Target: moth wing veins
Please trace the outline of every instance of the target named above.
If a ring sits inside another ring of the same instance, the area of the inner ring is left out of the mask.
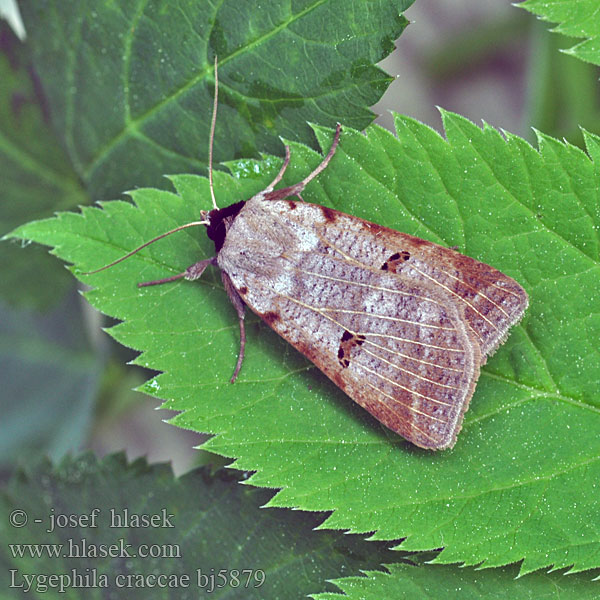
[[[385,271],[380,268],[388,249],[380,244],[378,234],[365,228],[361,220],[319,206],[282,200],[256,200],[247,202],[233,223],[217,259],[248,307],[311,361],[354,400],[392,430],[421,447],[439,449],[453,446],[478,378],[481,358],[480,347],[464,317],[464,311],[428,280]],[[363,233],[345,252],[338,245],[350,227]],[[372,257],[369,264],[360,261],[364,253]],[[371,255],[379,242],[379,256]]]
[[[360,264],[375,266],[393,273],[431,284],[452,303],[456,305],[476,337],[480,347],[483,364],[506,339],[510,328],[520,321],[528,305],[528,294],[515,280],[487,264],[440,245],[342,213],[328,209],[329,221],[320,229],[323,240],[330,240],[339,253],[349,255]],[[356,238],[368,238],[370,242],[360,245],[353,243]],[[331,221],[334,212],[337,218]]]

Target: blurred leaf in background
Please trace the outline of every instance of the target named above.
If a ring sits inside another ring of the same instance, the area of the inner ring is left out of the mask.
[[[95,403],[104,366],[102,355],[94,352],[86,334],[81,305],[82,299],[76,294],[70,294],[61,305],[42,315],[0,303],[0,380],[2,384],[2,424],[0,430],[0,460],[4,469],[45,454],[57,459],[68,452],[76,451],[86,440],[91,430]]]
[[[338,120],[362,129],[374,118],[369,107],[377,101],[392,79],[374,64],[389,54],[407,22],[402,14],[412,0],[376,0],[355,6],[342,0],[304,1],[290,4],[272,0],[225,0],[216,4],[188,0],[175,8],[158,0],[146,2],[81,0],[77,2],[22,0],[20,4],[33,60],[51,107],[53,125],[73,166],[92,200],[108,200],[135,186],[165,186],[164,173],[205,173],[214,86],[213,61],[218,55],[220,80],[220,119],[214,147],[216,163],[238,157],[258,157],[260,152],[283,154],[279,135],[315,146],[315,140],[307,121],[333,126]]]
[[[597,68],[561,51],[572,46],[575,40],[560,34],[577,35],[575,29],[558,27],[549,32],[549,26],[516,7],[529,8],[528,3],[512,4],[495,0],[470,1],[449,3],[442,0],[419,0],[408,10],[411,25],[398,41],[398,50],[383,61],[380,66],[397,77],[374,109],[379,114],[378,123],[393,129],[391,110],[417,118],[442,132],[442,125],[436,105],[456,112],[478,123],[483,120],[496,127],[515,133],[535,143],[533,127],[558,138],[564,138],[583,148],[582,128],[600,134],[600,94]],[[554,10],[580,14],[580,26],[594,27],[590,12],[597,2],[563,2],[535,2],[540,14]]]
[[[0,162],[2,201],[0,205],[0,236],[25,221],[47,217],[57,210],[67,210],[87,201],[87,197],[52,131],[50,123],[50,106],[30,57],[29,50],[16,36],[5,22],[0,21]],[[13,305],[42,309],[57,303],[61,296],[73,284],[63,268],[37,247],[22,248],[13,244],[3,243],[0,255],[0,296]]]
[[[123,454],[117,454],[98,460],[90,455],[64,459],[58,466],[39,460],[14,476],[0,496],[0,534],[5,542],[0,550],[0,570],[8,576],[9,568],[17,571],[11,576],[21,583],[23,574],[57,573],[70,575],[74,569],[83,575],[95,568],[98,580],[104,573],[109,583],[108,589],[69,585],[67,592],[69,598],[88,598],[90,594],[122,593],[125,588],[128,598],[180,598],[216,597],[271,598],[300,598],[311,592],[335,589],[327,579],[360,574],[362,569],[379,569],[381,563],[403,561],[403,554],[387,549],[388,544],[368,542],[361,536],[314,530],[323,519],[323,514],[262,508],[273,492],[236,484],[244,479],[244,474],[221,470],[211,474],[207,467],[192,471],[176,480],[167,464],[149,466],[143,458],[128,464]],[[58,556],[15,556],[11,551],[14,545],[33,541],[63,545]],[[97,510],[96,527],[52,527],[49,515],[90,515]],[[124,523],[126,512],[132,520],[139,515],[158,516],[157,525],[143,527],[111,525],[111,511]],[[42,522],[22,528],[9,528],[9,513],[15,509],[23,511],[30,518],[39,517]],[[189,585],[162,586],[152,578],[161,575],[189,576]],[[93,549],[125,546],[128,556],[93,555]],[[146,585],[127,584],[126,576],[148,578]],[[215,575],[224,569],[227,585]],[[205,583],[200,585],[198,570],[205,574]],[[68,551],[75,544],[81,555]],[[22,589],[15,588],[16,595],[23,595]],[[215,590],[209,589],[211,575]],[[120,586],[116,578],[123,575]]]

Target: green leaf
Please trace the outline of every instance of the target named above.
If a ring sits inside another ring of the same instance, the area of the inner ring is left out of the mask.
[[[328,593],[316,594],[312,596],[315,600],[379,600],[383,598],[387,600],[438,600],[442,598],[460,598],[460,600],[478,600],[482,598],[497,600],[529,599],[534,600],[592,600],[598,597],[598,584],[592,582],[584,575],[574,575],[567,577],[559,573],[545,574],[540,573],[524,578],[517,579],[518,570],[513,567],[483,571],[445,566],[427,566],[418,562],[413,566],[406,564],[389,566],[390,575],[381,572],[365,573],[366,577],[353,577],[333,582],[347,595],[342,596],[338,593]]]
[[[2,201],[0,205],[0,234],[4,234],[23,222],[50,216],[54,211],[74,208],[85,200],[76,178],[58,144],[49,124],[49,107],[40,87],[38,75],[32,68],[26,49],[12,32],[6,23],[0,22],[0,133],[0,169],[2,185]],[[60,296],[71,282],[61,266],[34,247],[23,251],[17,247],[4,244],[0,253],[0,295],[12,304],[39,307],[46,306]]]
[[[79,448],[88,435],[103,362],[101,357],[93,354],[87,343],[80,299],[74,293],[62,306],[43,316],[35,315],[28,311],[12,309],[0,303],[0,379],[2,383],[3,410],[0,425],[0,460],[4,466],[22,461],[31,456],[48,455],[56,459]]]
[[[600,17],[598,0],[526,0],[516,5],[536,15],[546,21],[559,23],[552,31],[571,37],[582,38],[586,39],[570,49],[563,51],[587,62],[600,65]]]
[[[327,588],[326,579],[358,573],[360,568],[377,569],[382,561],[398,561],[399,554],[388,550],[385,545],[338,533],[313,531],[324,515],[260,508],[273,492],[239,485],[239,476],[223,471],[211,475],[208,468],[200,468],[176,480],[167,465],[149,466],[142,458],[128,465],[120,453],[98,461],[90,455],[64,460],[57,468],[44,461],[13,477],[0,496],[0,532],[5,543],[0,547],[0,565],[7,580],[9,569],[17,570],[11,576],[16,585],[26,585],[24,574],[38,575],[32,586],[39,594],[46,590],[36,589],[44,574],[71,575],[73,568],[83,578],[95,571],[96,585],[66,585],[67,598],[108,597],[100,578],[105,574],[110,591],[118,596],[126,589],[128,598],[195,598],[208,596],[214,592],[215,597],[272,598],[297,598]],[[153,575],[177,576],[176,585],[162,586],[155,580],[147,579],[146,585],[134,585],[140,576],[149,577]],[[23,510],[29,522],[21,528],[9,526],[9,515]],[[213,589],[209,590],[210,580],[198,581],[199,571],[206,576],[213,576]],[[50,597],[65,597],[49,584]],[[41,551],[40,556],[28,556],[30,545]],[[64,514],[73,518],[67,526],[60,526]],[[15,546],[26,543],[23,556],[19,556]],[[104,547],[105,554],[94,555],[92,550]],[[145,515],[146,525],[134,525]],[[60,550],[56,556],[49,555],[52,549]],[[225,579],[216,577],[223,568]],[[127,576],[135,577],[128,586]],[[84,543],[87,556],[81,556]],[[187,586],[182,578],[189,576]],[[113,547],[113,555],[105,555]]]
[[[136,282],[172,275],[214,252],[202,232],[187,230],[160,241],[109,270],[80,278],[95,287],[86,297],[97,309],[125,321],[109,331],[120,342],[142,352],[136,363],[165,372],[145,385],[145,391],[165,400],[164,408],[182,411],[172,422],[182,427],[216,434],[204,448],[237,459],[238,468],[257,471],[250,481],[256,485],[281,489],[269,505],[334,511],[323,526],[359,532],[375,531],[376,539],[407,538],[400,547],[407,550],[444,549],[435,561],[499,566],[523,559],[521,573],[552,565],[578,571],[598,566],[600,527],[598,504],[600,417],[598,340],[600,332],[599,259],[599,191],[600,138],[586,134],[590,158],[577,148],[539,134],[539,152],[513,134],[505,138],[489,126],[480,129],[457,115],[443,113],[448,142],[419,122],[396,116],[398,137],[371,125],[364,135],[346,128],[331,164],[303,194],[305,200],[329,206],[449,246],[457,245],[463,253],[495,266],[525,285],[531,303],[523,321],[483,370],[455,449],[436,453],[419,450],[378,424],[257,318],[248,318],[246,360],[236,385],[228,384],[238,350],[237,320],[214,269],[196,283],[183,282],[137,290]],[[206,179],[194,175],[171,178],[179,194],[147,189],[131,193],[136,205],[118,201],[24,226],[13,235],[55,247],[53,252],[82,271],[98,268],[167,229],[193,220],[210,205]],[[233,176],[216,173],[215,186],[220,207],[243,199],[264,188],[278,170],[279,161],[231,163]],[[319,162],[319,155],[295,142],[285,182],[298,181]],[[332,131],[316,128],[323,149],[329,147]]]
[[[368,108],[378,100],[392,79],[373,64],[389,54],[407,21],[401,14],[413,0],[378,0],[352,5],[343,0],[298,0],[290,4],[272,0],[225,0],[216,4],[187,0],[174,4],[160,0],[84,0],[77,2],[23,0],[20,4],[37,68],[52,108],[53,121],[77,173],[94,199],[105,199],[140,185],[164,186],[163,172],[205,172],[214,84],[213,61],[216,54],[219,60],[219,125],[215,142],[216,162],[242,157],[258,156],[258,150],[282,154],[280,135],[309,144],[316,143],[307,121],[333,126],[338,120],[362,130],[374,117]]]

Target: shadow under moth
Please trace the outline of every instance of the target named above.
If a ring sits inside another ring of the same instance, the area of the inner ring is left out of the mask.
[[[160,238],[190,226],[204,225],[215,246],[216,256],[198,262],[174,277],[138,284],[142,286],[161,284],[178,279],[197,280],[210,264],[219,268],[227,294],[239,316],[240,350],[232,381],[236,379],[242,364],[245,346],[244,314],[246,306],[310,360],[344,392],[386,426],[418,446],[432,450],[453,447],[477,382],[481,365],[507,337],[509,328],[520,320],[528,304],[527,294],[517,282],[490,266],[439,245],[325,207],[304,202],[300,196],[306,185],[326,169],[338,146],[341,130],[338,124],[331,147],[319,166],[298,184],[276,190],[291,157],[288,146],[282,168],[272,183],[255,196],[224,208],[217,208],[212,183],[212,152],[219,82],[215,65],[215,96],[209,148],[209,180],[214,209],[202,212],[202,220],[185,224],[154,239],[102,269],[112,266]]]

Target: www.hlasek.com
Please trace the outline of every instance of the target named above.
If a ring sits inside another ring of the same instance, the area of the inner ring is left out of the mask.
[[[114,544],[97,544],[88,542],[85,538],[79,539],[68,538],[65,543],[50,544],[46,543],[30,544],[8,544],[9,550],[13,558],[109,558],[181,558],[180,544],[141,544],[134,547],[123,538],[118,539]]]

